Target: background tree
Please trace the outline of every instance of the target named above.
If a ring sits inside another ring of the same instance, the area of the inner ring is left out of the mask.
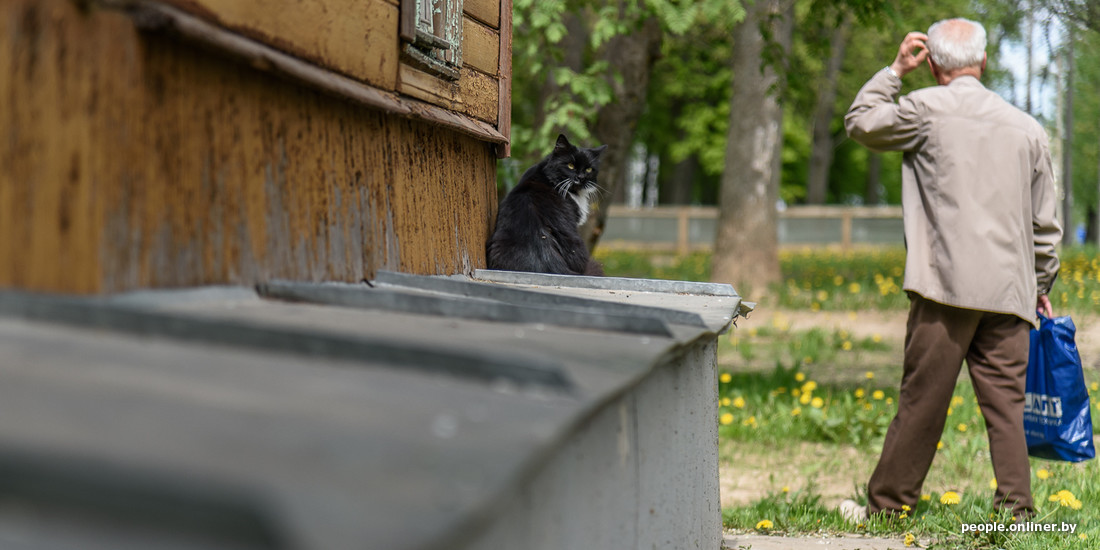
[[[726,152],[726,166],[722,181],[719,216],[712,270],[712,280],[731,283],[746,291],[763,288],[780,280],[776,205],[780,178],[783,112],[779,97],[785,73],[784,64],[791,39],[794,7],[792,0],[757,0],[748,7],[746,17],[734,28],[733,37],[731,112]]]

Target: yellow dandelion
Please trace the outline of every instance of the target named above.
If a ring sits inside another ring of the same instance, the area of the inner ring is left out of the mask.
[[[815,302],[812,303],[810,307],[811,311],[816,312],[820,311],[821,307],[820,303],[819,303],[815,301]]]
[[[804,357],[803,358],[803,363],[808,365],[813,363],[813,358],[810,356],[806,356]]]
[[[1086,540],[1088,539],[1088,535],[1085,533],[1080,533],[1078,536],[1080,540]]]
[[[873,408],[871,403],[867,402],[869,403],[864,403],[864,410],[870,410]]]
[[[908,512],[911,511],[911,507],[908,505],[904,505],[903,504],[902,509],[904,512]]]
[[[787,392],[787,388],[784,386],[780,386],[782,387],[779,387],[775,390],[776,394],[782,394]]]
[[[948,416],[952,415],[953,411],[953,408],[951,407],[950,406],[947,410],[947,414]]]
[[[812,393],[803,393],[799,399],[799,403],[803,405],[807,405],[811,403],[812,397]]]
[[[881,390],[875,390],[872,394],[872,398],[875,400],[880,400],[884,399],[885,395],[883,391]]]
[[[960,503],[961,501],[960,495],[956,492],[952,491],[947,491],[941,495],[940,499],[940,503],[946,505],[955,505]]]
[[[789,493],[790,491],[790,490],[789,486],[783,486],[781,490],[782,490],[783,493]]]
[[[1054,476],[1049,470],[1045,469],[1040,469],[1036,472],[1036,476],[1041,480],[1046,480]]]
[[[796,407],[791,410],[791,416],[799,416],[801,413],[801,409],[800,407]]]
[[[755,416],[750,416],[750,417],[742,422],[742,425],[754,428],[758,427],[757,426],[757,421]]]
[[[849,335],[848,331],[844,330],[840,330],[837,334],[838,337],[843,340],[848,339]]]
[[[954,406],[963,405],[964,401],[963,397],[959,396],[954,396],[951,401],[951,405]]]
[[[872,336],[872,341],[875,343],[879,343],[882,341],[882,337],[879,333],[874,333]]]
[[[811,405],[815,408],[821,409],[824,405],[824,400],[820,397],[814,397],[811,401]]]
[[[841,348],[845,351],[849,351],[853,348],[851,341],[845,340],[842,344]]]
[[[722,372],[719,377],[719,381],[722,383],[727,383],[731,382],[732,378],[731,374],[730,373]]]
[[[937,442],[937,450],[940,450],[944,448],[944,444],[942,440]]]
[[[774,525],[772,521],[767,519],[759,521],[756,525],[756,530],[768,530],[773,529]]]
[[[992,490],[996,490],[998,485],[995,477],[989,481],[989,488]]]
[[[829,293],[825,290],[821,290],[816,293],[816,298],[818,302],[822,302],[826,301],[829,297]]]
[[[1048,500],[1052,502],[1057,502],[1060,506],[1069,507],[1075,510],[1080,510],[1082,507],[1082,502],[1075,497],[1072,492],[1066,490],[1062,490],[1050,496]]]
[[[852,282],[851,284],[850,282],[848,289],[851,294],[857,294],[859,293],[861,289],[861,285],[857,282]]]
[[[835,286],[839,286],[842,285],[844,280],[842,276],[838,275],[834,277],[833,282]]]
[[[904,512],[903,513],[899,515],[899,519],[904,519],[908,518],[908,513]]]
[[[723,425],[728,425],[732,423],[734,419],[733,415],[730,413],[725,413],[720,416],[720,423]]]
[[[799,397],[802,393],[800,389],[798,388],[793,388],[791,391],[791,395],[794,397]]]
[[[865,378],[869,380],[874,379],[875,375],[874,372],[870,371],[867,371],[865,374]]]
[[[1094,392],[1099,391],[1100,391],[1100,383],[1094,382],[1090,384],[1090,390]]]
[[[903,542],[906,547],[911,547],[915,543],[916,537],[911,533],[906,533],[904,537]]]
[[[966,424],[962,423],[959,423],[956,427],[957,430],[961,432],[966,432],[968,428]]]
[[[732,403],[733,407],[740,409],[745,407],[746,402],[745,401],[742,396],[739,396],[734,399]]]
[[[817,389],[818,385],[816,382],[811,380],[802,385],[801,391],[807,393],[812,392]]]
[[[931,500],[931,495],[929,494],[922,494],[920,498],[923,501],[927,502]]]
[[[806,378],[805,374],[801,372],[797,372],[794,377],[795,381],[799,382],[803,382]]]
[[[892,397],[887,397],[885,401],[886,404],[889,405],[893,404],[893,400],[894,401]]]
[[[865,395],[865,390],[862,388],[857,388],[854,392],[854,396],[858,399],[862,399]]]

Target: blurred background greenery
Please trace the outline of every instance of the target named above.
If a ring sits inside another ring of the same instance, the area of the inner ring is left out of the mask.
[[[963,16],[983,23],[988,32],[990,66],[983,82],[1048,127],[1060,189],[1067,245],[1096,244],[1100,226],[1100,1],[1080,0],[514,0],[512,158],[501,161],[500,192],[508,191],[525,168],[546,154],[559,131],[584,145],[608,144],[599,179],[606,191],[585,232],[590,247],[598,250],[608,204],[721,206],[708,279],[736,284],[746,281],[763,286],[783,283],[798,257],[779,258],[774,209],[762,205],[879,205],[900,203],[900,153],[873,153],[846,138],[842,118],[859,88],[877,71],[892,61],[903,36],[946,17]],[[926,70],[907,75],[903,92],[935,84]],[[813,300],[811,296],[790,296],[792,305],[827,307],[839,295],[830,290],[830,300]],[[872,274],[847,279],[873,291],[882,287]],[[883,271],[882,275],[900,285],[900,277]],[[752,261],[729,262],[731,255]]]

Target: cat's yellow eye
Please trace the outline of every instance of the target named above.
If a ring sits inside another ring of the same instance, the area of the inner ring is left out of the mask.
[[[584,171],[587,173],[591,173],[592,169],[593,168],[588,168]]]
[[[570,163],[566,166],[570,169],[574,169],[574,164]]]

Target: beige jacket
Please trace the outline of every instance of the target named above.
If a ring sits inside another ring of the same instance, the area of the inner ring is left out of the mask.
[[[963,308],[1013,314],[1035,324],[1037,293],[1048,293],[1060,268],[1054,245],[1060,241],[1061,229],[1056,217],[1056,196],[1047,134],[1037,121],[987,89],[975,77],[963,76],[945,85],[917,90],[895,101],[902,86],[901,79],[883,70],[870,79],[857,95],[845,119],[849,137],[874,150],[903,151],[902,201],[907,255],[903,288],[940,303]]]

